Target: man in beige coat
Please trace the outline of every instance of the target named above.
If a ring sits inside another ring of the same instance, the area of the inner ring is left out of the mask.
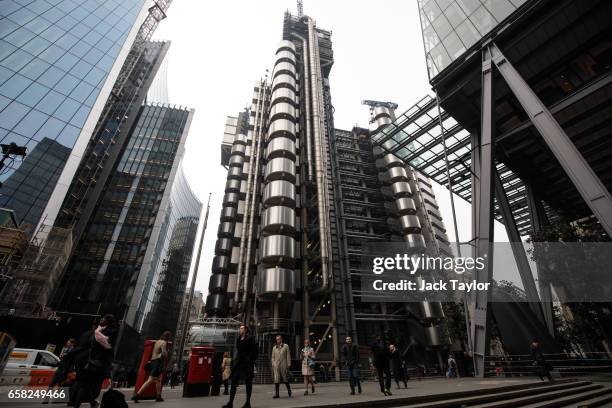
[[[288,396],[291,397],[292,393],[289,382],[289,371],[291,364],[291,359],[289,346],[283,343],[283,337],[277,334],[276,339],[276,343],[273,347],[271,355],[272,376],[275,387],[275,394],[273,398],[279,398],[279,391],[281,382],[286,385]]]

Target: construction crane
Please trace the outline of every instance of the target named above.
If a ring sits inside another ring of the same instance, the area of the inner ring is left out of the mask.
[[[301,0],[297,0],[297,8],[298,18],[304,17],[303,16],[303,1]]]
[[[398,108],[398,104],[397,104],[393,102],[377,101],[369,100],[362,100],[362,105],[366,105],[372,107],[370,108],[379,107],[385,107],[394,110]]]

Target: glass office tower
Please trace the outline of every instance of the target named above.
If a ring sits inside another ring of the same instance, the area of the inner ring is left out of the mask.
[[[186,281],[201,205],[190,190],[179,168],[193,111],[185,108],[162,105],[144,105],[141,110],[137,123],[129,135],[129,140],[107,182],[82,237],[78,242],[73,256],[56,291],[53,304],[55,309],[86,313],[96,313],[101,310],[120,316],[126,316],[129,324],[141,329],[144,316],[152,307],[160,281],[164,283],[171,279],[176,279],[177,296],[184,294]],[[174,245],[180,246],[184,254],[177,258]],[[176,274],[178,278],[168,278],[167,274]],[[176,234],[190,238],[178,239]],[[177,241],[171,243],[173,234]]]
[[[147,13],[146,0],[82,1],[20,1],[7,0],[2,2],[0,9],[0,144],[16,143],[37,154],[24,160],[16,159],[5,163],[0,179],[5,185],[0,191],[0,206],[13,209],[22,227],[36,228],[54,190],[58,184],[69,184],[100,114],[138,30]],[[38,176],[41,168],[53,167],[42,181]],[[41,181],[50,184],[41,189]]]

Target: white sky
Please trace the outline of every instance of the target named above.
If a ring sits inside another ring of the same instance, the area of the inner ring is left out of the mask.
[[[250,103],[254,82],[265,75],[266,68],[271,71],[277,44],[281,40],[284,11],[288,9],[296,14],[296,0],[268,0],[212,1],[174,0],[168,12],[168,18],[161,23],[155,35],[155,39],[171,40],[168,74],[169,98],[172,103],[196,109],[191,127],[184,162],[185,172],[192,187],[206,206],[207,193],[212,192],[211,207],[196,287],[206,293],[216,238],[219,216],[227,172],[220,164],[220,147],[226,116],[234,116]],[[394,0],[304,0],[304,12],[315,19],[319,27],[332,31],[334,59],[330,80],[336,127],[349,130],[355,125],[367,127],[369,111],[360,101],[364,99],[391,101],[399,103],[398,114],[406,110],[430,91],[416,1]],[[460,241],[468,241],[471,237],[469,204],[458,198],[456,204],[460,226]],[[455,240],[447,189],[434,186],[451,242]],[[497,222],[496,241],[507,241],[502,226]]]

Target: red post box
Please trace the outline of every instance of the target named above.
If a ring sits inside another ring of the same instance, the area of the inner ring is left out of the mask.
[[[135,388],[135,394],[149,377],[149,372],[145,370],[145,366],[149,360],[150,361],[156,340],[145,340],[143,353],[139,367]],[[156,399],[156,393],[155,384],[151,383],[140,395],[139,398],[144,400],[149,399]],[[160,376],[160,380],[163,388],[163,384],[165,383],[165,369],[162,369],[162,372]],[[168,344],[168,348],[170,351],[170,341]],[[165,366],[165,359],[164,361],[164,368]]]
[[[183,397],[208,396],[213,378],[213,361],[215,348],[211,347],[195,346],[191,348],[191,353],[188,365],[187,377],[183,389]]]

